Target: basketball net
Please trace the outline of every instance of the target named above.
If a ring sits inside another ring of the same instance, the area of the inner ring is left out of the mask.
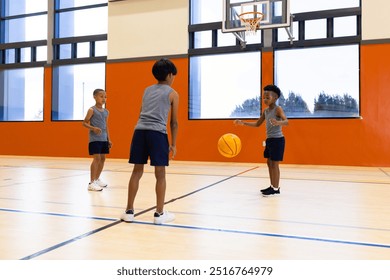
[[[257,12],[246,12],[239,15],[239,16],[241,23],[245,26],[246,30],[246,32],[250,35],[255,35],[257,31],[257,29],[260,25],[260,21],[263,19],[264,15],[263,13]]]

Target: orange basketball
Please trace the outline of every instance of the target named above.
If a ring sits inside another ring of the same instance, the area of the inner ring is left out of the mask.
[[[230,158],[237,156],[240,153],[241,149],[241,142],[240,138],[236,135],[231,133],[228,133],[221,136],[218,141],[218,149],[219,153],[225,157]]]

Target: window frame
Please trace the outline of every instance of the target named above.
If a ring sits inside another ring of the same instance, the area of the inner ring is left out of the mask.
[[[222,22],[201,23],[191,24],[192,8],[191,1],[189,14],[190,18],[190,24],[188,25],[189,41],[189,48],[188,52],[189,60],[189,75],[191,75],[190,71],[191,67],[191,58],[199,56],[207,55],[244,52],[249,51],[258,51],[262,52],[269,51],[285,50],[299,48],[306,48],[330,46],[353,45],[358,45],[359,51],[358,63],[360,66],[361,23],[361,0],[358,7],[316,11],[299,13],[293,15],[292,25],[297,21],[299,27],[298,34],[298,38],[292,42],[288,42],[278,41],[278,29],[260,30],[256,32],[261,32],[261,44],[247,44],[245,49],[241,47],[239,40],[236,40],[236,44],[233,46],[218,47],[218,32],[222,27]],[[346,36],[334,37],[334,18],[349,17],[356,16],[356,35],[352,36]],[[326,19],[326,38],[305,40],[305,21],[317,19]],[[195,47],[195,36],[196,32],[211,31],[211,39],[212,45],[208,47],[198,48]],[[323,117],[323,119],[352,119],[361,118],[361,96],[360,73],[360,69],[358,69],[359,73],[359,117]],[[207,120],[205,119],[196,119],[190,118],[191,114],[190,110],[191,98],[191,79],[189,79],[188,118],[190,120]],[[264,46],[264,40],[265,36],[269,36],[271,33],[271,47]],[[296,119],[322,119],[322,117],[300,117]],[[262,91],[260,94],[260,100],[262,100]],[[231,118],[220,118],[228,120]],[[292,120],[297,117],[291,117]]]
[[[106,34],[101,34],[81,36],[65,37],[59,37],[60,26],[59,22],[61,13],[64,13],[77,11],[97,8],[108,7],[108,3],[102,3],[89,5],[64,8],[60,8],[60,0],[54,0],[54,35],[52,41],[53,52],[52,65],[53,65],[52,72],[52,93],[51,116],[51,122],[63,122],[82,121],[79,119],[55,119],[54,116],[60,112],[55,112],[52,110],[58,107],[53,104],[59,97],[54,95],[59,94],[59,77],[56,77],[60,66],[67,66],[85,64],[102,63],[106,63],[107,59],[107,55],[103,56],[96,56],[96,42],[107,41],[108,35]],[[89,44],[88,56],[84,57],[78,57],[78,48],[79,44],[85,44],[85,43]],[[65,45],[70,45],[70,58],[61,58],[60,48]]]

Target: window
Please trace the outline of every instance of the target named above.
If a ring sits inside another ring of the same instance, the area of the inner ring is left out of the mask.
[[[239,54],[229,54],[202,56],[192,57],[190,67],[190,104],[189,109],[190,119],[203,119],[242,118],[252,118],[259,117],[260,111],[260,103],[259,99],[261,82],[260,81],[260,60],[261,54],[258,52],[247,52]]]
[[[0,121],[43,121],[43,88],[44,84],[43,77],[43,67],[38,68],[14,69],[4,70],[0,71],[1,96],[0,103]]]
[[[290,0],[290,12],[294,15],[291,30],[292,39],[285,28],[258,31],[255,36],[246,36],[246,46],[242,47],[232,33],[221,33],[223,1],[191,0],[191,17],[189,29],[189,60],[190,68],[189,91],[189,119],[200,119],[258,118],[261,110],[261,59],[263,51],[274,52],[274,83],[281,88],[283,95],[279,101],[289,118],[356,118],[360,115],[359,60],[359,44],[361,40],[361,17],[360,0]],[[231,2],[239,5],[246,1],[235,0]]]
[[[58,22],[59,22],[57,38],[72,37],[89,35],[98,34],[106,34],[108,27],[107,28],[108,17],[107,6],[102,7],[83,9],[75,10],[58,12]]]
[[[52,120],[56,121],[69,120],[83,120],[89,107],[94,106],[94,100],[92,96],[93,90],[97,88],[105,88],[105,64],[107,53],[107,25],[108,19],[107,4],[107,0],[62,0],[60,1],[56,0],[55,11],[55,39],[53,39],[54,50],[53,73]]]
[[[328,118],[359,117],[359,49],[358,45],[351,45],[349,46],[341,46],[297,49],[291,50],[280,50],[275,52],[275,82],[281,89],[283,96],[279,99],[279,103],[283,108],[288,117],[302,118],[306,117],[315,118]]]
[[[290,10],[292,14],[307,12],[320,11],[326,10],[341,9],[357,7],[360,7],[360,0],[314,0],[316,1],[310,0],[290,0]]]
[[[0,62],[1,66],[0,75],[0,121],[43,121],[43,107],[44,73],[43,66],[47,58],[47,8],[48,0],[42,0],[30,1],[24,0],[0,0]]]
[[[88,108],[94,105],[93,92],[96,88],[105,88],[105,63],[93,63],[91,64],[84,64],[66,65],[54,68],[53,80],[54,90],[57,93],[53,96],[52,113],[52,120],[80,120],[84,118]]]
[[[261,54],[260,50],[262,38],[260,31],[255,35],[247,37],[247,47],[243,50],[233,33],[221,33],[222,9],[222,1],[200,0],[202,1],[191,1],[191,17],[190,36],[192,40],[190,50],[190,72],[189,119],[208,119],[251,118],[259,117],[260,113],[261,63]]]
[[[44,65],[49,61],[53,66],[53,95],[52,114],[53,120],[81,120],[86,109],[93,104],[93,99],[87,93],[98,87],[104,88],[105,76],[105,64],[107,53],[107,0],[0,0],[0,121],[30,121],[43,120],[43,97]],[[49,30],[54,30],[54,38],[48,38]],[[47,6],[53,1],[54,12]],[[53,49],[53,58],[51,54],[51,49]],[[51,23],[50,18],[54,19]]]

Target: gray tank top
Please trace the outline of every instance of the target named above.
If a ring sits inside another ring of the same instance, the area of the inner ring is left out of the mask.
[[[169,85],[161,84],[155,84],[145,89],[142,102],[142,106],[140,115],[139,119],[135,128],[137,130],[149,130],[158,131],[167,134],[167,128],[168,114],[171,107],[169,96],[173,89]]]
[[[278,121],[282,120],[281,119],[280,117],[276,117],[276,108],[279,106],[275,106],[271,111],[270,108],[265,109],[264,114],[265,112],[266,130],[267,138],[279,138],[283,137],[282,128],[281,126],[273,126],[270,121],[270,119],[275,119]]]
[[[102,141],[108,141],[107,128],[107,119],[109,112],[104,107],[103,111],[100,111],[94,106],[90,108],[94,109],[93,110],[93,114],[90,120],[90,125],[95,127],[99,127],[102,131],[101,135],[100,133],[99,135],[90,130],[89,133],[89,142]]]

